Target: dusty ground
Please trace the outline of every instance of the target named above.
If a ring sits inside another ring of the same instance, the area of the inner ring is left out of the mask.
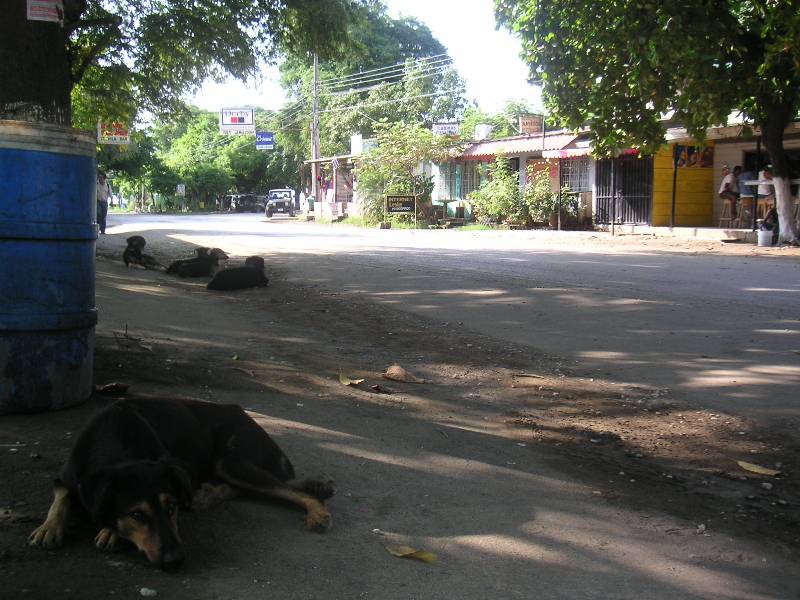
[[[365,479],[382,443],[390,450],[393,433],[404,435],[414,450],[468,458],[478,445],[470,436],[487,436],[504,449],[482,459],[498,468],[517,470],[533,458],[585,489],[606,509],[636,511],[640,521],[659,520],[661,534],[691,541],[706,531],[770,548],[794,570],[800,553],[800,419],[767,431],[737,416],[688,408],[662,390],[619,386],[615,382],[576,378],[561,360],[473,334],[456,322],[433,322],[347,299],[346,306],[334,291],[287,284],[280,268],[270,268],[270,288],[208,296],[200,283],[181,281],[162,274],[124,271],[115,252],[99,258],[98,306],[115,316],[99,322],[95,383],[125,382],[131,394],[182,395],[223,402],[238,401],[269,416],[265,420],[302,472],[321,470],[344,482],[334,500],[335,530],[368,527],[355,553],[334,568],[320,563],[318,549],[334,552],[327,537],[303,532],[295,512],[234,501],[205,514],[184,515],[183,527],[196,562],[177,577],[154,572],[130,552],[106,557],[90,547],[91,532],[83,531],[60,552],[28,549],[24,539],[49,506],[48,484],[60,466],[74,436],[92,412],[113,400],[99,393],[80,408],[53,414],[4,418],[0,431],[0,574],[0,597],[137,597],[144,586],[170,598],[243,598],[259,591],[275,598],[416,597],[485,597],[492,589],[498,598],[533,596],[510,580],[470,588],[475,594],[431,588],[426,594],[415,587],[428,566],[381,555],[381,568],[407,571],[408,589],[383,590],[379,576],[357,576],[361,552],[376,553],[383,542],[414,543],[416,538],[389,524],[397,512],[416,523],[431,516],[424,481],[402,477],[381,487]],[[665,250],[795,254],[796,249],[756,249],[751,245],[675,240],[644,240],[639,236],[623,236],[616,244],[660,243]],[[299,545],[301,554],[285,560],[273,546],[271,555],[251,555],[248,522],[266,510],[272,546]],[[754,568],[759,559],[749,551],[726,548],[713,557],[688,554],[694,565]],[[373,454],[352,450],[349,463],[323,457],[336,437],[342,443],[356,434],[374,441]],[[421,385],[382,380],[382,370],[396,362],[425,380]],[[546,593],[540,597],[645,597],[610,583],[619,593],[593,596],[590,585],[580,592]],[[325,577],[341,579],[344,565],[353,570],[352,594],[331,591]],[[647,597],[724,597],[678,587]],[[194,312],[195,329],[165,326],[176,312]],[[470,582],[456,559],[437,576]],[[738,460],[778,470],[779,475],[761,475],[741,468]],[[797,597],[778,580],[770,594],[734,597]],[[338,371],[365,382],[348,388],[338,381]],[[306,580],[295,594],[296,580],[321,578],[318,590]],[[440,562],[447,559],[447,549],[439,548]],[[239,315],[241,327],[224,314]]]

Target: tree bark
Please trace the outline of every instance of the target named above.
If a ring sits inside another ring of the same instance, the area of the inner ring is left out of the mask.
[[[779,221],[779,242],[798,243],[798,224],[794,221],[793,210],[793,201],[790,188],[790,168],[783,144],[784,129],[790,121],[792,116],[788,107],[765,104],[767,117],[761,122],[762,140],[772,163],[772,167],[775,198]]]
[[[4,3],[0,20],[0,101],[0,119],[8,119],[52,123],[69,127],[71,119],[71,102],[70,97],[72,86],[66,31],[59,23],[27,20],[27,0],[11,0]]]

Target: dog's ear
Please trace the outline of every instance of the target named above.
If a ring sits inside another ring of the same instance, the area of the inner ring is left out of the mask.
[[[179,502],[182,508],[191,508],[194,492],[191,476],[180,464],[173,460],[167,459],[162,459],[171,480],[177,489]]]
[[[115,519],[114,510],[114,496],[116,488],[115,472],[111,469],[102,469],[88,476],[84,482],[80,484],[79,491],[82,502],[94,522],[104,525],[112,524]]]

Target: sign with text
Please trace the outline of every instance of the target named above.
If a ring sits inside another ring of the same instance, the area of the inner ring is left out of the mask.
[[[414,212],[415,204],[415,196],[411,195],[386,195],[386,209],[388,214],[406,214]]]
[[[27,20],[32,21],[39,21],[54,22],[63,24],[64,13],[62,0],[27,0]]]
[[[118,123],[108,123],[98,122],[97,140],[99,144],[116,145],[125,145],[130,143],[130,136],[128,128],[124,124]]]
[[[183,196],[185,196],[186,188],[185,189],[185,184],[180,183],[176,185],[176,195]]]
[[[432,132],[437,135],[450,136],[457,136],[459,133],[459,123],[455,122],[450,122],[446,123],[435,123],[434,122]]]
[[[256,132],[256,150],[272,150],[275,148],[274,141],[274,132]]]
[[[256,109],[244,107],[242,108],[220,109],[219,128],[220,133],[225,134],[250,134],[255,133],[254,113]]]
[[[541,134],[543,130],[544,117],[542,115],[522,114],[519,117],[519,129],[522,134]]]

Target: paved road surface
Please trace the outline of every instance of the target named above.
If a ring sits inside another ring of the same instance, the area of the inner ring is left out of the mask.
[[[800,399],[800,260],[662,252],[648,248],[636,249],[585,244],[586,234],[553,233],[372,230],[302,223],[286,219],[265,220],[261,215],[219,215],[199,216],[113,215],[109,234],[149,230],[156,254],[160,244],[181,240],[221,247],[244,256],[259,252],[288,267],[290,278],[369,297],[374,301],[441,321],[463,322],[465,327],[569,359],[572,372],[665,389],[671,398],[691,400],[707,407],[770,419],[797,416]],[[101,238],[100,247],[122,243],[121,236]]]

